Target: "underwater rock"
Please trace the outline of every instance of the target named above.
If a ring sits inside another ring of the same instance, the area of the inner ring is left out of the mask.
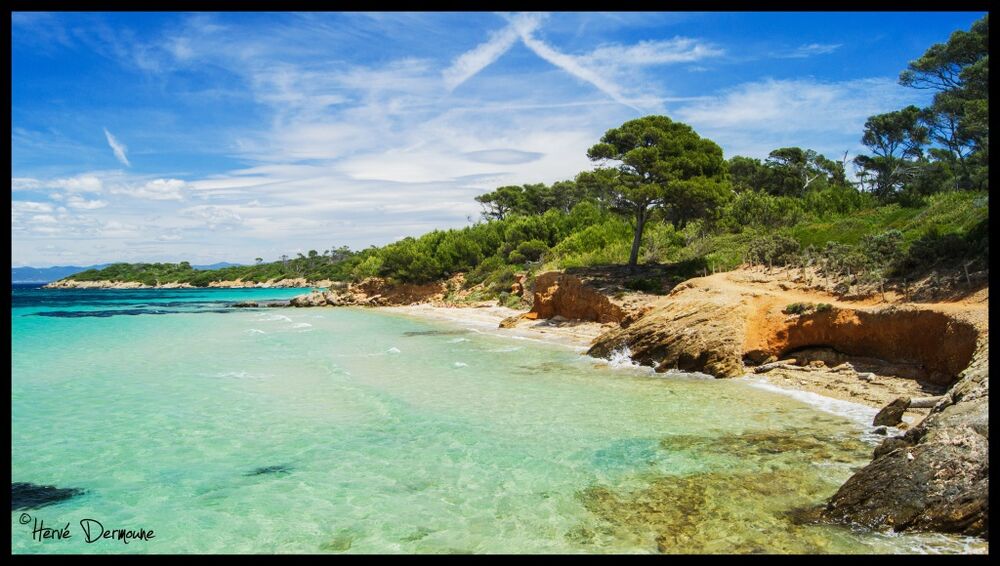
[[[243,475],[249,476],[268,475],[268,474],[281,475],[287,474],[291,472],[291,467],[287,465],[275,465],[271,466],[260,467]]]
[[[77,488],[60,488],[48,485],[40,485],[24,482],[11,482],[11,511],[29,509],[35,509],[60,502],[85,493],[85,490]]]

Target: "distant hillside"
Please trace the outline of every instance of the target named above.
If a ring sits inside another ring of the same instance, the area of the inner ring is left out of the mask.
[[[98,265],[84,266],[57,266],[45,268],[28,267],[11,267],[11,283],[47,283],[59,280],[87,270],[100,270],[112,264],[107,263]],[[211,265],[196,265],[191,267],[198,270],[211,270],[242,265],[228,262],[219,262]]]
[[[57,266],[45,268],[39,268],[27,266],[23,267],[11,267],[11,279],[12,283],[46,283],[58,280],[89,269],[100,269],[111,264],[101,264],[92,266]]]
[[[197,270],[214,270],[229,267],[234,267],[243,265],[243,264],[224,262],[219,262],[214,264],[204,265],[193,265],[192,267]]]

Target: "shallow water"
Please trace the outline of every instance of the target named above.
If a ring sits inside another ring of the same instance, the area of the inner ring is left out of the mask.
[[[800,511],[821,504],[858,467],[866,463],[874,446],[856,421],[741,382],[658,375],[598,362],[569,347],[512,339],[502,333],[362,309],[228,309],[231,301],[286,298],[302,290],[14,290],[12,317],[12,481],[85,491],[40,508],[12,511],[12,551],[17,552],[449,553],[459,552],[960,552],[986,548],[980,541],[939,535],[889,535],[805,522]],[[86,542],[78,521],[91,517],[107,528],[154,529],[154,540]],[[69,523],[70,539],[37,541],[20,519],[23,512],[54,527]],[[106,316],[36,316],[51,311],[111,313]],[[124,313],[139,309],[170,311],[159,315]]]

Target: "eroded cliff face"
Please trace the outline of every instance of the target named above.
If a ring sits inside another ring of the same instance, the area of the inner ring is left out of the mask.
[[[759,364],[772,357],[778,359],[798,350],[811,347],[831,348],[846,355],[877,359],[912,368],[908,376],[941,386],[952,385],[960,372],[969,365],[985,323],[975,310],[947,305],[903,305],[869,304],[839,301],[832,297],[749,279],[746,274],[731,272],[690,280],[678,286],[667,296],[656,300],[643,310],[623,320],[622,326],[599,337],[588,353],[600,357],[609,357],[615,352],[627,349],[636,361],[663,371],[674,369],[705,372],[718,377],[732,377],[745,374],[744,361]],[[787,314],[787,306],[797,302],[814,306],[804,314]],[[821,310],[814,309],[817,304],[825,305]]]
[[[577,277],[559,272],[547,272],[537,276],[534,282],[534,295],[532,308],[524,317],[528,319],[545,319],[561,316],[565,318],[606,323],[612,322],[617,323],[621,322],[626,314],[625,310],[605,295],[588,286]]]

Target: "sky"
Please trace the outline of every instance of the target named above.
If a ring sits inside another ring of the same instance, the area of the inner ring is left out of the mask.
[[[18,13],[12,13],[12,265],[82,265],[119,261],[251,262],[346,245],[358,249],[477,221],[481,210],[474,197],[503,185],[564,180],[593,167],[585,152],[609,129],[644,115],[661,114],[688,124],[723,148],[724,154],[764,158],[774,148],[793,146],[813,149],[836,161],[863,152],[860,136],[867,116],[930,102],[930,93],[897,85],[906,64],[959,29],[967,29],[985,13],[167,13]]]

